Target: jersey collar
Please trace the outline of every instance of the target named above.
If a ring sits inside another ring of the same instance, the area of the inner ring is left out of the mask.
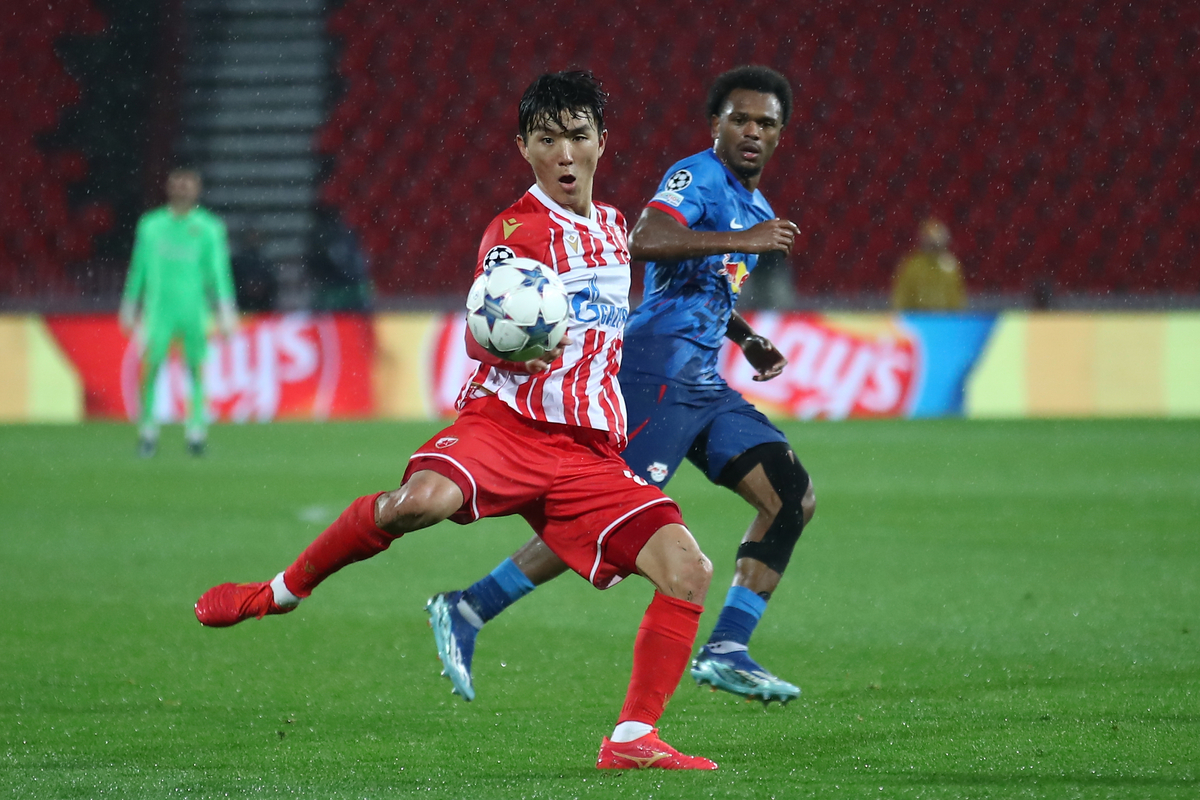
[[[734,187],[736,191],[746,198],[751,200],[761,192],[756,188],[753,193],[743,185],[725,163],[720,160],[713,149],[709,148],[704,151],[708,156],[723,172],[728,183]]]
[[[594,199],[591,203],[591,216],[586,218],[558,204],[552,199],[535,183],[529,191],[538,201],[554,212],[572,219],[581,221],[588,225],[593,227],[598,225],[597,212],[597,206]]]

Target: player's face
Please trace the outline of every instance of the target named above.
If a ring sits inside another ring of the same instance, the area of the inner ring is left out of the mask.
[[[744,184],[751,181],[757,186],[757,179],[776,148],[782,131],[782,107],[776,95],[745,89],[734,89],[728,96],[721,114],[712,118],[711,127],[716,155]]]
[[[520,152],[533,168],[538,186],[555,202],[581,216],[590,216],[593,180],[599,158],[604,153],[607,131],[597,131],[590,116],[575,117],[565,111],[558,121],[550,120],[529,132],[527,138],[518,136],[517,141]]]
[[[189,170],[179,170],[170,173],[167,179],[166,191],[168,200],[172,206],[183,207],[190,207],[196,205],[201,189],[200,176],[196,172]]]

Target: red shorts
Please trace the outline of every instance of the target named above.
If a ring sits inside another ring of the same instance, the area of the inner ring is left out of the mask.
[[[464,503],[450,519],[462,525],[481,518],[520,514],[558,557],[598,588],[607,588],[635,571],[636,556],[651,536],[665,524],[682,524],[682,518],[675,502],[631,472],[602,431],[534,421],[520,415],[492,396],[469,401],[455,422],[420,447],[407,464],[404,481],[417,471],[431,470],[455,482],[463,493]]]

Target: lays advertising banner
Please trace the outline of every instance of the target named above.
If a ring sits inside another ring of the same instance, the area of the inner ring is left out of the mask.
[[[773,342],[789,361],[782,375],[768,382],[754,382],[754,371],[730,342],[720,351],[720,370],[726,381],[772,417],[807,419],[922,417],[1200,416],[1200,313],[1126,314],[1043,313],[959,314],[826,314],[765,312],[745,315],[759,333]],[[233,337],[212,336],[204,375],[211,419],[229,422],[341,418],[428,419],[452,417],[455,399],[472,366],[464,351],[465,323],[463,314],[427,312],[366,315],[281,314],[246,317]],[[0,421],[70,422],[88,418],[131,419],[138,413],[138,342],[122,335],[114,315],[49,316],[0,315]],[[189,376],[175,354],[158,376],[156,417],[164,421],[181,420],[189,393]]]
[[[721,354],[719,371],[730,384],[769,415],[807,419],[820,418],[907,416],[915,405],[926,369],[926,353],[920,338],[898,320],[889,318],[869,319],[842,324],[817,316],[765,314],[746,317],[758,334],[772,341],[789,362],[782,375],[766,382],[754,382],[755,371],[733,343],[727,343]]]
[[[231,337],[211,336],[203,374],[211,419],[234,422],[369,416],[373,410],[371,386],[374,346],[371,319],[359,316],[292,314],[246,317]],[[119,329],[114,315],[49,316],[45,323],[64,354],[74,366],[83,388],[85,414],[91,418],[136,419],[139,405],[140,340],[126,337]],[[190,378],[178,352],[173,352],[157,377],[155,417],[167,423],[182,420],[190,393]]]
[[[962,413],[965,380],[985,344],[995,319],[991,316],[940,318],[904,318],[887,315],[830,315],[762,313],[745,315],[757,332],[772,341],[790,362],[782,375],[768,382],[753,382],[754,371],[732,343],[727,343],[720,356],[720,372],[730,384],[770,416],[833,419],[873,417],[938,416]],[[452,416],[454,401],[471,366],[462,346],[466,327],[461,315],[450,314],[430,319],[424,348],[428,361],[420,368],[412,370],[396,386],[410,392],[416,383],[424,387],[423,409],[434,416]],[[401,360],[411,347],[411,330],[402,331],[409,341],[400,341],[381,330],[378,340],[386,361]],[[399,408],[403,403],[383,399],[384,404]]]

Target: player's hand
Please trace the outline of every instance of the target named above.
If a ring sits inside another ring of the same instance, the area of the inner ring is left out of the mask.
[[[774,251],[781,251],[786,255],[790,255],[794,245],[795,238],[799,231],[798,227],[791,221],[777,218],[759,223],[744,231],[739,239],[738,246],[741,252],[752,254],[759,254]]]
[[[569,336],[564,334],[563,338],[556,347],[548,351],[538,358],[525,362],[526,369],[530,374],[538,374],[549,369],[551,365],[561,357],[565,349],[571,342]]]
[[[758,372],[752,379],[757,382],[767,381],[779,376],[788,362],[781,352],[766,338],[756,335],[747,336],[741,344],[742,351],[747,360]]]

